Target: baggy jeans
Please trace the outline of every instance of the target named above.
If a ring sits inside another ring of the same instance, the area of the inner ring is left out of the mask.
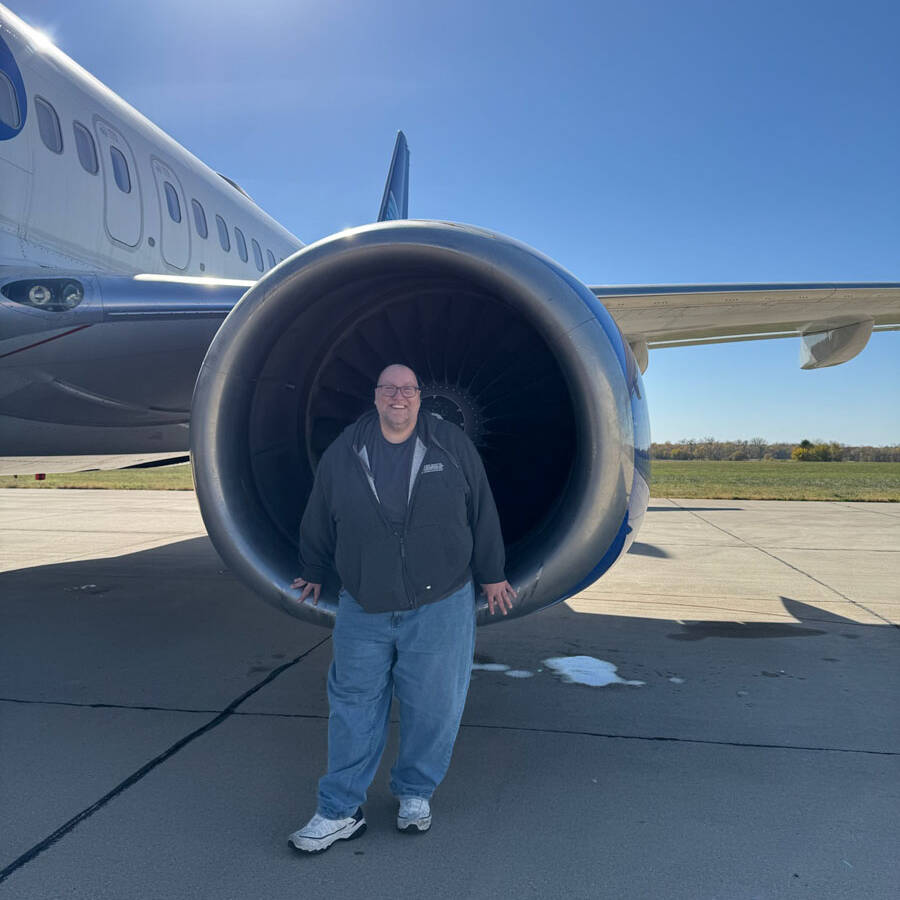
[[[440,601],[409,610],[367,614],[346,590],[341,591],[333,638],[333,660],[328,677],[329,718],[328,739],[328,772],[319,780],[318,813],[329,819],[349,817],[362,805],[381,758],[387,740],[392,694],[397,696],[400,719],[399,755],[391,771],[390,789],[396,798],[419,797],[429,799],[448,769],[470,681],[475,639],[475,605],[473,584],[469,583]]]

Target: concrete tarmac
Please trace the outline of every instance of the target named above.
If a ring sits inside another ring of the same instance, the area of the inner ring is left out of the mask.
[[[327,719],[325,679],[331,653],[329,631],[293,620],[258,601],[226,570],[207,540],[192,493],[5,489],[0,500],[0,898],[382,898],[664,898],[674,900],[768,900],[776,898],[895,898],[900,880],[900,706],[900,504],[654,500],[633,551],[593,587],[564,604],[521,620],[481,629],[471,689],[450,773],[435,796],[433,830],[420,838],[396,834],[387,778],[395,734],[366,804],[367,834],[312,858],[291,851],[285,838],[314,812],[316,781],[324,766]],[[577,655],[611,662],[625,683],[594,687],[563,681],[543,660]]]

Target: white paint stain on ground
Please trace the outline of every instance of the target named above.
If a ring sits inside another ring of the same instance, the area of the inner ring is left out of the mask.
[[[534,673],[528,670],[516,669],[511,669],[508,665],[497,663],[474,663],[472,669],[475,671],[501,672],[509,677],[521,679],[533,677]]]
[[[564,682],[582,684],[599,687],[611,684],[623,684],[637,686],[646,684],[641,681],[623,679],[617,675],[617,667],[612,663],[587,656],[574,656],[545,659],[544,664],[562,677]]]

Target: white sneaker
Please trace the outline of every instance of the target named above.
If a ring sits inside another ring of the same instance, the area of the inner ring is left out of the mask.
[[[366,831],[366,823],[362,809],[358,808],[354,814],[350,817],[339,819],[328,819],[316,813],[304,827],[289,836],[289,843],[299,850],[310,853],[317,853],[325,850],[338,840],[349,840],[360,836]]]
[[[415,834],[425,832],[431,827],[432,819],[429,800],[419,797],[401,797],[397,820],[397,829],[402,832]]]

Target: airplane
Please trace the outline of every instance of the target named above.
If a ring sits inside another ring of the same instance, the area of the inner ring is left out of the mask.
[[[861,352],[873,331],[900,329],[900,283],[587,286],[544,254],[509,237],[472,225],[409,218],[409,151],[404,133],[398,133],[377,220],[306,245],[257,206],[235,181],[209,168],[5,7],[0,8],[0,456],[191,452],[197,498],[211,541],[230,568],[266,601],[301,619],[332,626],[339,584],[326,584],[317,607],[289,587],[296,574],[297,527],[320,455],[338,433],[370,406],[374,379],[385,364],[404,361],[419,374],[424,410],[458,423],[479,447],[495,494],[507,546],[508,576],[519,595],[508,620],[560,602],[598,579],[629,549],[648,506],[650,432],[642,378],[653,348],[798,336],[803,369],[839,365]],[[483,602],[478,623],[492,621]]]

